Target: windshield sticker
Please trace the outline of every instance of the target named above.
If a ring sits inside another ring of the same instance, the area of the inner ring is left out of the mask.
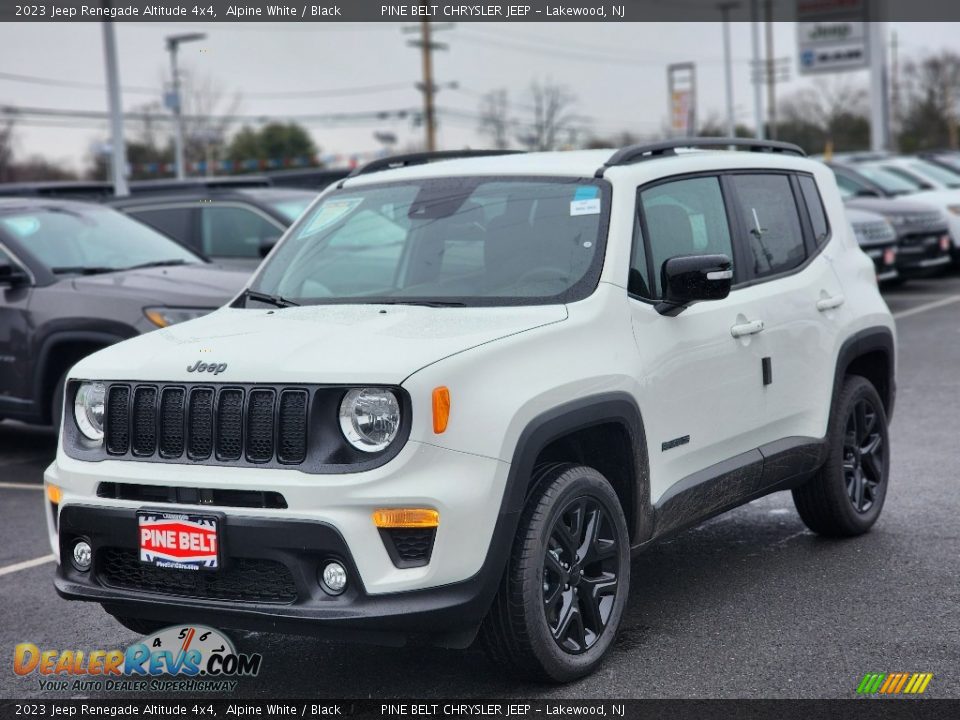
[[[315,211],[309,223],[301,232],[298,237],[302,238],[314,234],[332,225],[351,212],[362,202],[363,198],[343,198],[341,199],[332,199],[325,202]]]
[[[598,197],[593,199],[573,200],[570,204],[570,216],[577,216],[599,214],[601,211],[601,202]]]
[[[22,238],[33,234],[39,229],[40,225],[38,218],[27,216],[4,218],[3,222],[15,233]]]
[[[580,186],[575,190],[574,201],[588,200],[600,197],[599,196],[599,187],[589,185],[587,186]]]

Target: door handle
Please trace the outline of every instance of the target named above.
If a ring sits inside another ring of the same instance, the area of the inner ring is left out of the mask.
[[[818,311],[823,312],[840,307],[845,301],[845,297],[841,294],[825,297],[817,301],[816,306]]]
[[[734,338],[738,338],[759,333],[764,329],[764,322],[761,320],[756,320],[745,323],[733,325],[731,328],[731,334]]]

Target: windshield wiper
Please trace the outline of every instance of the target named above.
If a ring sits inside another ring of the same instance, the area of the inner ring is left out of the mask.
[[[187,261],[182,259],[169,259],[167,260],[152,261],[138,264],[131,266],[117,269],[120,270],[127,271],[141,269],[172,266],[177,266],[187,264]]]
[[[120,268],[116,268],[101,266],[68,266],[66,267],[53,267],[49,270],[55,274],[74,274],[89,275],[102,274],[115,272]]]
[[[272,305],[276,307],[283,308],[300,305],[295,302],[278,295],[273,295],[250,290],[244,290],[242,297]]]
[[[371,304],[396,305],[404,305],[434,307],[467,307],[466,303],[457,301],[433,300],[391,300],[387,301],[379,301]]]

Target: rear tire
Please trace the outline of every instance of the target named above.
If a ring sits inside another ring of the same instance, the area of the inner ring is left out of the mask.
[[[536,488],[522,513],[513,547],[496,599],[481,628],[481,642],[492,661],[512,675],[545,682],[566,682],[587,675],[596,668],[613,642],[623,614],[629,589],[630,549],[626,520],[618,498],[610,483],[597,471],[586,466],[557,465],[540,469],[535,478]]]
[[[829,537],[850,537],[868,532],[880,515],[888,486],[889,460],[889,446],[886,416],[882,402],[874,386],[863,377],[850,375],[846,378],[832,408],[827,437],[828,450],[826,462],[808,483],[792,491],[796,507],[803,521],[811,531]]]

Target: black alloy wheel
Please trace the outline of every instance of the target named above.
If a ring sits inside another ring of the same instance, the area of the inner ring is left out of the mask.
[[[848,497],[857,513],[866,513],[872,508],[878,496],[879,486],[884,482],[885,474],[884,439],[878,427],[878,411],[869,398],[864,397],[855,402],[848,416],[843,448],[844,452],[843,468]]]
[[[578,497],[569,502],[557,516],[551,529],[543,564],[543,604],[548,626],[555,641],[566,652],[576,654],[584,652],[595,644],[607,626],[617,596],[619,557],[616,534],[612,520],[604,507],[593,497]]]

